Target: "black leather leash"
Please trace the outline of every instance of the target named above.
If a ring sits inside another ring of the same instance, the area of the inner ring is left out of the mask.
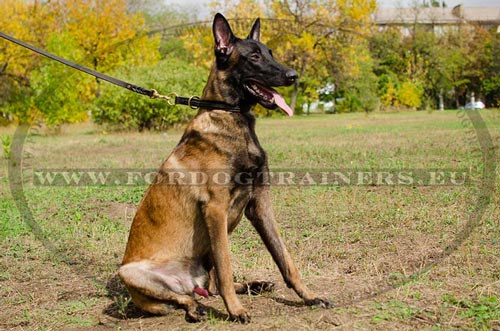
[[[209,100],[203,100],[196,96],[186,97],[179,97],[175,92],[165,95],[161,95],[154,89],[149,89],[126,82],[98,72],[65,59],[55,55],[0,32],[0,37],[25,48],[59,62],[70,67],[86,73],[100,79],[142,95],[145,95],[155,99],[165,99],[169,105],[174,105],[176,104],[189,106],[193,109],[201,108],[209,110],[223,110],[231,112],[241,112],[240,107],[222,102]]]

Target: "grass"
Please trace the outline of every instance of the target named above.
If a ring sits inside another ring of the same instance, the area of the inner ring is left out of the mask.
[[[253,297],[241,296],[242,302],[252,315],[251,329],[275,328],[326,329],[341,327],[348,329],[442,329],[455,328],[500,329],[498,297],[500,290],[500,216],[498,206],[498,179],[492,201],[478,226],[458,249],[442,260],[441,253],[464,228],[478,190],[474,179],[469,186],[286,186],[272,188],[274,208],[282,234],[306,283],[319,294],[329,297],[337,303],[336,308],[327,311],[300,306],[298,298],[283,283],[275,265],[249,222],[243,220],[231,238],[232,263],[236,279],[242,280],[265,279],[275,281],[277,285],[274,293]],[[116,278],[115,272],[122,258],[129,228],[137,205],[145,192],[146,186],[39,187],[27,184],[24,190],[34,217],[57,252],[49,251],[32,233],[21,217],[10,194],[7,176],[7,160],[0,157],[0,302],[3,308],[0,314],[0,328],[25,330],[82,328],[99,329],[116,328],[127,329],[221,329],[244,328],[225,321],[218,312],[210,311],[208,320],[198,325],[186,324],[182,311],[174,311],[167,317],[149,317],[137,310]],[[476,178],[482,169],[482,159],[477,152],[478,142],[470,139],[470,134],[453,111],[329,115],[287,118],[257,119],[257,134],[269,156],[271,169],[354,169],[465,168]],[[25,170],[28,178],[34,169],[47,168],[157,168],[178,141],[182,132],[178,130],[161,133],[106,132],[101,128],[88,123],[63,127],[59,136],[40,130],[33,130],[26,145]],[[481,111],[498,153],[500,134],[500,112]],[[201,301],[206,305],[225,313],[221,297]],[[14,128],[0,128],[0,136],[6,137],[12,134]],[[2,138],[5,153],[10,151],[10,139]],[[434,267],[425,269],[433,261]]]
[[[11,153],[10,152],[11,140],[11,136],[9,135],[2,135],[1,134],[0,139],[2,143],[3,155],[5,158],[9,158]]]

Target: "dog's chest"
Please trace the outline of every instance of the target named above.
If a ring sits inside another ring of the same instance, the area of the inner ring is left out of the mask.
[[[260,145],[257,140],[251,139],[250,138],[248,145],[247,151],[247,155],[249,162],[249,168],[252,169],[259,169],[264,165],[265,161],[266,155],[264,151],[260,146]]]
[[[233,183],[234,185],[231,190],[231,202],[228,217],[228,232],[231,233],[238,224],[243,214],[245,208],[252,195],[253,185],[259,173],[267,161],[265,152],[260,145],[255,135],[250,132],[246,132],[245,136],[246,144],[246,148],[240,151],[234,161],[234,165],[233,165],[235,172],[233,179]]]
[[[231,193],[231,200],[229,208],[227,221],[228,223],[228,231],[230,234],[239,223],[241,219],[244,212],[246,206],[251,197],[252,193],[252,187],[249,185],[238,185],[234,187]]]
[[[259,142],[255,134],[249,130],[244,135],[245,142],[245,146],[235,156],[234,161],[234,168],[239,171],[248,171],[252,172],[258,170],[262,168],[266,161],[266,154]]]

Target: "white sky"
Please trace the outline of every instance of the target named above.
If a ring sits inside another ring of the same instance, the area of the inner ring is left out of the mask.
[[[199,18],[205,18],[209,13],[207,5],[210,0],[163,0],[167,5],[171,5],[175,7],[187,9],[191,12],[197,11]],[[468,7],[500,7],[500,0],[444,0],[448,7],[452,7],[456,5],[461,3]],[[404,7],[405,4],[411,4],[413,0],[378,0],[380,7],[384,8],[395,7]]]
[[[461,3],[468,7],[500,7],[500,0],[444,0],[448,7],[452,7]],[[405,4],[406,3],[412,3],[412,1],[410,0],[403,1],[399,0],[378,0],[381,7],[401,7],[401,3]],[[443,0],[437,0],[441,2]]]

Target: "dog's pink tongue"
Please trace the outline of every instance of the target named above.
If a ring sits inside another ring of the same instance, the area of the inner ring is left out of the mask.
[[[206,298],[208,298],[209,295],[207,290],[203,288],[196,286],[195,285],[194,291],[193,289],[194,293],[195,293]]]
[[[274,103],[280,108],[289,116],[293,116],[293,111],[290,106],[286,103],[285,99],[277,92],[273,90],[272,92],[273,94],[274,99]]]

